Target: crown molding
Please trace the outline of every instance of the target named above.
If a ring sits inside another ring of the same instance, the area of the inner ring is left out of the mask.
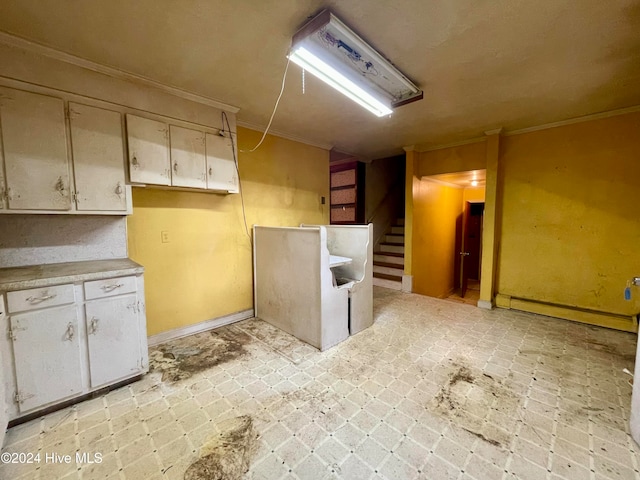
[[[55,49],[8,33],[0,31],[0,43],[25,50],[39,55],[63,62],[98,73],[109,76],[114,78],[131,82],[160,90],[168,94],[201,104],[227,111],[231,113],[237,113],[240,109],[236,107],[202,95],[197,94],[169,85],[164,84],[146,77],[101,64],[70,54]]]
[[[426,152],[438,150],[447,148],[451,148],[465,145],[477,143],[482,143],[486,141],[486,137],[478,137],[451,143],[421,148],[420,145],[415,146],[416,151],[421,153]]]
[[[327,150],[331,150],[334,146],[334,145],[311,141],[311,140],[278,130],[270,129],[268,134],[289,140],[315,147]],[[263,133],[266,127],[249,122],[243,121],[236,119],[236,125],[249,129]]]
[[[503,133],[504,131],[503,127],[501,127],[494,129],[485,131],[484,134],[487,136],[495,135],[499,135]]]
[[[564,126],[596,120],[609,118],[630,113],[640,112],[640,105],[588,115],[550,123],[509,131],[502,134],[505,136],[510,136],[533,132],[558,127]]]

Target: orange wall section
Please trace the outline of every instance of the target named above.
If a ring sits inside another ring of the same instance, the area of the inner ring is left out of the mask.
[[[457,223],[461,221],[463,209],[463,189],[451,187],[426,180],[414,182],[413,199],[413,229],[412,258],[413,292],[440,298],[447,296],[454,289],[454,271],[457,252],[455,248]]]
[[[640,188],[640,112],[623,115],[502,138],[500,161],[504,180],[501,246],[498,261],[497,293],[514,297],[602,312],[630,316],[640,312],[640,289],[636,289],[634,301],[623,301],[623,290],[629,278],[640,273],[640,217],[638,203]]]
[[[466,202],[485,202],[485,187],[468,187],[464,188],[463,195],[463,203],[466,204]]]
[[[240,194],[225,195],[144,188],[133,188],[133,214],[127,219],[129,256],[145,267],[145,286],[148,333],[152,335],[253,308],[252,247],[244,226]],[[328,223],[328,207],[321,204],[320,198],[329,194],[329,151],[272,136],[268,136],[262,146],[252,154],[240,153],[239,163],[249,234],[253,224],[284,226],[296,226],[302,223]],[[239,127],[238,132],[239,149],[249,150],[258,142],[261,133]],[[169,242],[162,243],[161,232],[167,232]]]

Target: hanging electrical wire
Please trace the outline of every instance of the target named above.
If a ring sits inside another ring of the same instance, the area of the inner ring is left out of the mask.
[[[260,140],[257,145],[253,148],[249,150],[240,150],[240,152],[245,153],[251,153],[258,149],[261,145],[266,137],[271,125],[277,110],[280,101],[284,91],[286,82],[286,77],[290,62],[290,56],[291,55],[287,54],[287,60],[282,80],[281,87],[280,91],[275,104],[270,118],[266,128]]]
[[[221,133],[224,134],[225,128],[225,124],[230,137],[232,150],[233,159],[236,171],[238,178],[238,183],[242,209],[243,219],[245,231],[251,245],[252,245],[252,238],[249,232],[248,227],[246,216],[246,212],[243,192],[239,169],[238,157],[236,152],[234,140],[233,136],[234,134],[231,129],[229,121],[226,112],[222,110],[222,129]]]

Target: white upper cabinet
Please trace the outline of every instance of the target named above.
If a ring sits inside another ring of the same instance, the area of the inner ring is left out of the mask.
[[[207,189],[227,191],[230,193],[237,193],[239,189],[238,182],[238,178],[233,151],[232,138],[206,133],[206,140],[207,185]]]
[[[5,207],[6,185],[4,177],[4,160],[2,140],[1,129],[0,130],[0,211],[2,211]],[[1,96],[0,98],[0,104],[1,102]]]
[[[206,164],[205,151],[205,136],[204,132],[186,128],[170,125],[170,136],[172,172],[172,186],[206,189],[207,183],[205,169]]]
[[[7,208],[15,210],[71,210],[70,173],[65,123],[64,103],[62,99],[23,91],[0,87],[0,119],[4,156]]]
[[[127,211],[125,180],[125,167],[121,117],[120,113],[96,107],[69,102],[69,112],[75,181],[77,209],[83,211]]]
[[[129,173],[131,182],[137,183],[161,185],[171,185],[171,180],[169,150],[169,134],[167,124],[149,119],[127,114],[126,118],[127,126],[129,158]]]

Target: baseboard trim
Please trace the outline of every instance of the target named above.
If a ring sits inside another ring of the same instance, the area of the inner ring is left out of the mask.
[[[254,317],[254,309],[249,309],[209,320],[159,333],[148,337],[148,342],[149,346],[159,345],[168,341],[203,332],[217,328]]]
[[[402,278],[402,284],[401,291],[407,293],[412,293],[412,289],[413,277],[412,275],[403,275]]]
[[[493,305],[491,301],[482,300],[478,300],[477,305],[478,308],[489,310],[493,309]]]

